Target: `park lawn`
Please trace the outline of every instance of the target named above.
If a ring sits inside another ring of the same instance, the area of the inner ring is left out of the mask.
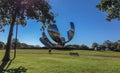
[[[16,70],[20,70],[22,71],[26,70],[26,72],[24,73],[120,73],[120,54],[119,52],[115,52],[107,51],[106,52],[94,51],[76,50],[73,50],[81,55],[79,56],[70,56],[69,53],[70,51],[52,50],[53,54],[48,54],[48,50],[17,50],[17,58],[15,59],[7,70],[6,73],[10,73],[9,69],[10,71],[10,69],[14,71]],[[0,58],[2,58],[4,51],[2,50],[0,50]],[[21,69],[18,68],[21,67]],[[9,72],[7,72],[8,70]]]

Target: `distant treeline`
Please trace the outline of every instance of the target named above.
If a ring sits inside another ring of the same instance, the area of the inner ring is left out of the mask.
[[[109,40],[107,40],[102,43],[104,44],[99,44],[96,42],[92,43],[91,47],[88,46],[83,44],[84,45],[72,44],[73,45],[69,44],[71,45],[66,45],[66,46],[61,48],[59,47],[54,47],[51,49],[64,50],[94,50],[98,51],[96,50],[101,51],[105,51],[109,50],[114,51],[120,51],[120,40],[113,42]],[[17,40],[17,46],[16,48],[19,49],[50,49],[47,47],[41,47],[38,45],[29,45],[25,43],[22,43]],[[4,42],[0,41],[0,49],[5,49],[6,44]],[[11,46],[12,50],[13,49],[15,45],[15,41],[16,41],[14,38],[11,43],[12,43]]]
[[[17,44],[16,47],[18,49],[39,49],[42,48],[38,45],[29,45],[25,43],[22,43],[17,40]],[[0,42],[0,49],[5,49],[6,43],[5,43],[1,41]],[[15,47],[15,42],[16,40],[14,39],[12,39],[11,45],[11,49],[14,49]]]
[[[101,51],[105,51],[109,50],[114,51],[120,51],[120,40],[113,42],[109,40],[104,41],[102,44],[100,44],[96,43],[98,42],[93,42],[90,48],[89,46],[82,44],[83,45],[74,44],[70,45],[66,45],[66,46],[61,48],[59,47],[55,47],[52,49],[63,50],[90,50]],[[44,47],[41,48],[44,49],[48,49],[50,48]]]

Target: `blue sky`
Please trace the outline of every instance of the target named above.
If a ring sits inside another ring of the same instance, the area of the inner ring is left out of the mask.
[[[55,13],[56,17],[55,16],[56,22],[56,23],[61,34],[61,36],[64,36],[67,40],[67,31],[70,27],[69,22],[72,21],[75,23],[75,35],[73,39],[67,44],[77,44],[82,45],[80,44],[85,44],[89,46],[94,42],[99,42],[97,43],[101,44],[106,40],[110,40],[114,42],[115,41],[120,40],[120,21],[114,20],[110,21],[112,22],[108,22],[104,19],[106,18],[106,13],[99,11],[96,7],[96,6],[99,2],[99,0],[50,0],[50,3],[52,7],[52,11]],[[26,27],[19,26],[19,29],[18,38],[20,42],[24,42],[33,45],[38,45],[43,46],[39,39],[41,37],[41,33],[40,29],[41,27],[41,23],[39,23],[34,20],[28,20],[27,25]],[[0,33],[0,41],[2,41],[6,42],[8,34],[9,26],[7,26],[5,27],[6,31],[4,33]],[[51,40],[53,40],[50,37],[48,38]],[[14,36],[13,37],[14,39]]]

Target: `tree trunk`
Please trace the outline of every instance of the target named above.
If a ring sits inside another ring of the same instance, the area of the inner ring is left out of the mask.
[[[5,54],[2,60],[4,62],[8,62],[10,59],[10,52],[11,44],[11,40],[12,38],[14,25],[16,17],[14,14],[12,18],[12,23],[10,24],[10,28],[8,37],[7,42]]]
[[[2,62],[0,66],[0,73],[5,73],[3,71],[6,66],[10,60],[10,54],[11,42],[13,31],[15,21],[16,17],[16,16],[11,17],[13,18],[12,23],[10,25],[10,29],[7,41],[6,49],[5,54],[2,60]]]
[[[13,23],[10,27],[10,30],[7,43],[6,48],[5,54],[3,60],[1,61],[9,61],[10,59],[10,54],[11,42],[13,31],[14,25]]]
[[[18,23],[16,26],[16,31],[15,42],[14,50],[14,54],[13,61],[16,57],[16,53],[17,43],[18,39],[17,41],[18,29]]]

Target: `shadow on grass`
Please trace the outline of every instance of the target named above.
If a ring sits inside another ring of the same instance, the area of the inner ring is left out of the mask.
[[[0,66],[0,73],[26,73],[27,69],[25,67],[21,66],[20,66],[17,68],[10,68],[9,70],[9,67],[12,63],[14,59],[10,60],[6,62],[5,60],[5,62],[3,61]]]
[[[4,72],[2,73],[26,73],[27,71],[27,69],[25,67],[21,66],[17,68],[12,68],[4,70]]]

